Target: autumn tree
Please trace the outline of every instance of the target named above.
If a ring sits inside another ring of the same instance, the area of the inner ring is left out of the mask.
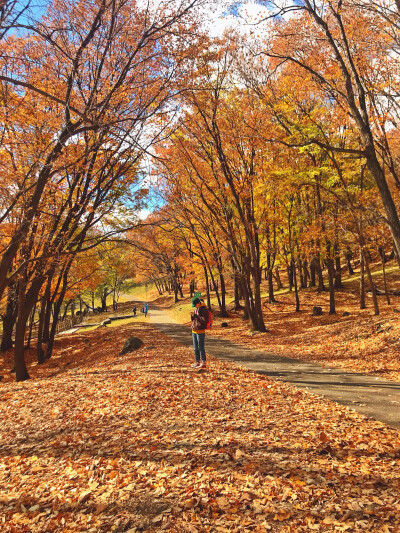
[[[159,134],[155,127],[143,136],[144,125],[153,121],[164,108],[173,90],[173,75],[179,77],[185,57],[182,39],[190,27],[189,12],[196,2],[180,2],[175,12],[161,4],[154,9],[141,9],[132,2],[104,1],[89,5],[83,1],[75,4],[58,2],[50,7],[42,20],[24,27],[24,34],[6,39],[12,53],[2,57],[3,119],[6,147],[2,154],[2,162],[10,179],[2,183],[8,204],[2,212],[2,243],[0,293],[9,285],[18,280],[15,356],[17,380],[28,378],[23,355],[24,333],[28,316],[46,282],[49,287],[55,272],[60,272],[61,285],[55,305],[55,316],[58,316],[68,283],[68,272],[77,253],[102,241],[92,232],[113,209],[128,185],[137,174],[137,163],[144,152]],[[54,319],[47,350],[50,355],[56,326]],[[168,48],[180,51],[173,58]],[[171,30],[179,25],[179,32],[172,36]],[[13,121],[13,107],[20,124]],[[87,243],[91,231],[92,243]]]
[[[127,133],[131,132],[131,142],[137,146],[137,131],[143,131],[144,124],[161,110],[171,95],[172,75],[179,76],[182,47],[173,63],[167,47],[179,48],[179,36],[190,30],[182,25],[196,1],[180,2],[172,12],[161,2],[155,10],[141,9],[132,2],[113,0],[88,3],[83,0],[75,3],[59,2],[50,6],[44,19],[29,26],[21,37],[9,37],[0,45],[12,52],[2,56],[2,71],[0,78],[7,90],[12,91],[17,99],[32,101],[52,118],[42,145],[30,159],[30,164],[10,200],[15,204],[25,190],[29,192],[19,224],[6,239],[0,261],[0,295],[17,274],[18,270],[10,269],[36,215],[43,193],[59,163],[59,159],[72,139],[78,139],[87,132],[101,136],[105,130],[109,136],[127,139]],[[172,29],[182,23],[174,37]],[[68,27],[62,22],[68,19]]]
[[[352,124],[357,130],[359,138],[359,148],[339,147],[331,144],[317,135],[307,141],[343,153],[354,153],[365,159],[368,168],[378,188],[388,225],[392,234],[398,260],[400,262],[400,223],[393,190],[398,184],[398,171],[392,155],[393,145],[390,130],[397,123],[398,103],[394,96],[399,82],[390,74],[398,70],[397,45],[397,37],[394,28],[398,23],[398,12],[395,5],[390,6],[371,1],[361,2],[351,2],[347,0],[314,2],[305,0],[300,2],[271,2],[271,18],[276,17],[271,26],[273,37],[269,37],[263,48],[253,47],[254,55],[266,55],[274,61],[274,69],[287,70],[289,75],[302,78],[310,90],[321,95],[328,101],[333,101],[350,116]]]

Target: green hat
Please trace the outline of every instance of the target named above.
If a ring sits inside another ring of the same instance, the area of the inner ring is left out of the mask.
[[[192,302],[192,307],[195,307],[199,302],[200,304],[202,300],[199,298],[197,297],[193,299]]]

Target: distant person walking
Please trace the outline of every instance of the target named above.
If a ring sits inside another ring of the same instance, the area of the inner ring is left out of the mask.
[[[209,315],[207,307],[201,299],[197,297],[192,300],[192,307],[195,307],[195,311],[191,313],[191,325],[195,358],[195,363],[191,366],[194,368],[206,368],[205,337],[205,331],[207,326]]]
[[[148,309],[148,303],[145,303],[144,308],[144,313],[145,317],[147,317]]]
[[[136,316],[136,306],[133,306],[132,311],[135,318]]]

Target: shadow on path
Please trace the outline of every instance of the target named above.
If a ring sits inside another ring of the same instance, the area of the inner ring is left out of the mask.
[[[324,396],[330,399],[394,427],[400,427],[400,383],[393,382],[379,377],[358,373],[350,373],[336,367],[324,366],[316,363],[301,361],[238,345],[231,341],[209,336],[206,339],[206,353],[223,360],[233,361],[258,373],[267,375],[273,379],[289,383],[318,395]],[[181,344],[192,347],[192,341],[190,327],[178,324],[162,310],[152,308],[149,317],[152,323],[161,331]]]

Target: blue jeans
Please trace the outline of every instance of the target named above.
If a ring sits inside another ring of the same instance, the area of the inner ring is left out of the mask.
[[[196,362],[200,362],[200,360],[204,362],[206,361],[205,344],[205,333],[192,333],[194,349],[194,350]]]

